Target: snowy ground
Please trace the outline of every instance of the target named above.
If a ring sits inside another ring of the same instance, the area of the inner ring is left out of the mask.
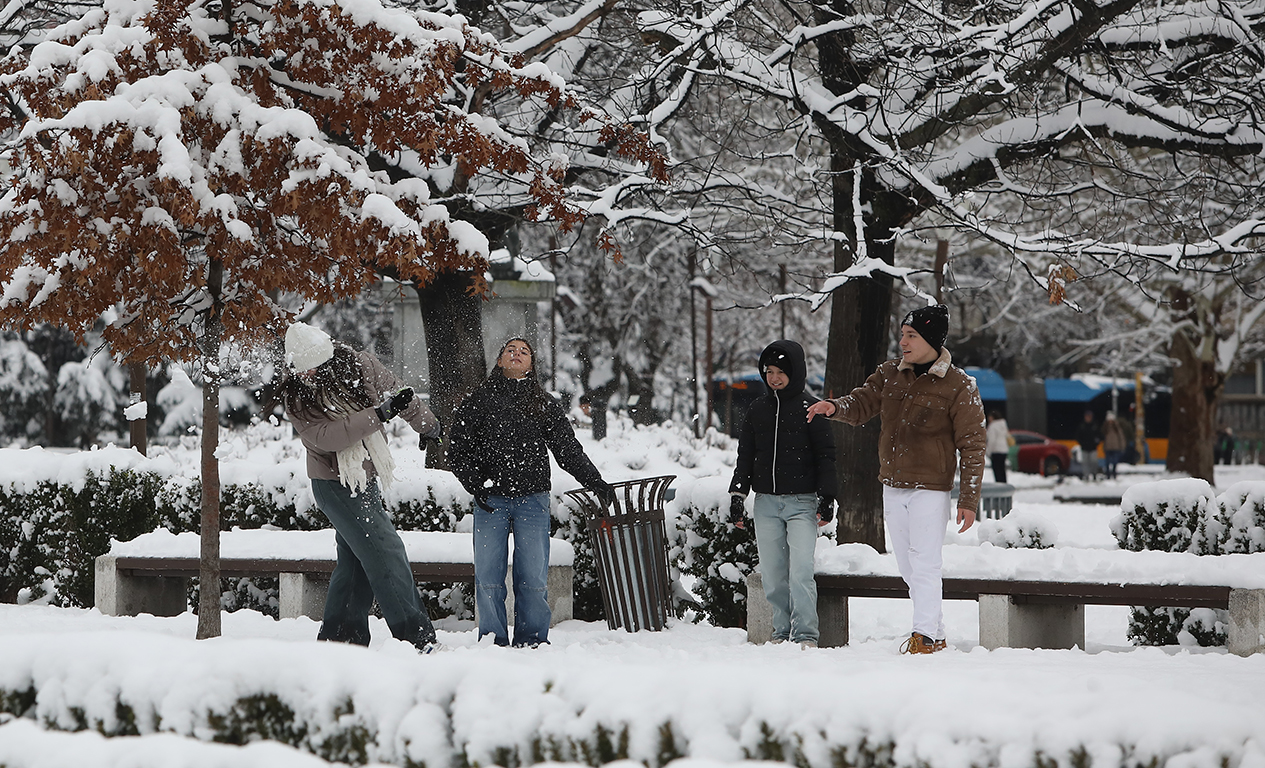
[[[880,765],[931,768],[1066,766],[1073,768],[1166,764],[1178,768],[1265,768],[1265,654],[1241,659],[1219,649],[1131,647],[1125,636],[1128,608],[1087,606],[1086,651],[985,650],[979,647],[975,603],[946,602],[950,650],[930,657],[901,657],[896,648],[909,629],[910,607],[906,600],[852,599],[850,647],[830,649],[748,645],[743,631],[677,623],[664,633],[615,633],[598,624],[568,621],[551,630],[552,645],[532,651],[477,645],[469,622],[441,622],[440,639],[452,650],[424,658],[392,638],[378,621],[368,650],[314,642],[317,624],[305,618],[276,621],[247,611],[224,615],[224,637],[195,642],[195,616],[108,618],[93,610],[0,605],[0,692],[38,691],[34,720],[0,715],[0,765],[10,768],[189,766],[321,766],[322,740],[359,725],[369,734],[368,761],[431,766],[531,762],[533,751],[556,760],[597,762],[601,733],[609,733],[618,753],[620,730],[627,728],[626,756],[654,765],[683,754],[677,768],[700,768],[764,756],[824,768],[877,760]],[[1118,510],[1106,505],[1055,503],[1053,480],[1013,473],[1017,511],[1039,514],[1058,527],[1060,548],[1115,549],[1107,522]],[[236,702],[258,693],[275,693],[303,724],[302,750],[269,741],[239,746],[209,743]],[[728,472],[712,451],[692,458],[695,468],[646,466],[647,447],[620,435],[590,450],[604,472],[623,464],[628,477],[672,470],[698,480]],[[1217,490],[1243,479],[1265,479],[1265,467],[1219,467]],[[105,738],[93,730],[118,731],[122,703],[135,717],[141,736]],[[1156,479],[1149,473],[1122,473],[1121,484]]]

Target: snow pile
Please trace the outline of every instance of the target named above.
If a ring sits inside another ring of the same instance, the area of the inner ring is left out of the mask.
[[[1000,519],[980,519],[977,524],[977,536],[980,543],[987,543],[997,547],[1014,548],[1046,549],[1055,546],[1058,540],[1058,528],[1042,515],[1031,511],[1013,510]]]

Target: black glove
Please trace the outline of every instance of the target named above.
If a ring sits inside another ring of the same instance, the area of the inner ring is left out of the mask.
[[[599,480],[589,487],[589,490],[596,495],[602,505],[603,509],[614,507],[618,510],[616,492],[612,486],[604,481]]]
[[[745,518],[745,498],[735,495],[731,495],[731,501],[728,522],[737,525],[742,524]]]
[[[428,433],[419,436],[419,448],[426,450],[426,445],[427,441],[433,441],[442,446],[444,442],[445,435],[442,423],[437,421],[435,428]]]
[[[376,407],[375,411],[382,423],[387,423],[405,409],[413,399],[414,393],[412,388],[406,387],[393,394]]]
[[[828,523],[834,518],[834,499],[830,497],[818,496],[817,515],[820,523]]]
[[[495,511],[489,506],[488,501],[489,494],[485,491],[478,492],[480,493],[473,494],[476,507],[488,513],[494,513]]]

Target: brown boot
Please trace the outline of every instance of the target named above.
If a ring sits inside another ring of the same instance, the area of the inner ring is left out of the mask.
[[[914,631],[909,638],[904,642],[900,648],[900,652],[904,654],[931,654],[947,648],[945,640],[934,640]]]

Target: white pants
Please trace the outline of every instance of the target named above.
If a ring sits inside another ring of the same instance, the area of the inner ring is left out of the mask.
[[[935,640],[945,639],[942,611],[942,548],[950,515],[951,499],[949,492],[923,489],[902,489],[883,486],[884,519],[901,575],[908,586],[913,606],[913,631]]]

